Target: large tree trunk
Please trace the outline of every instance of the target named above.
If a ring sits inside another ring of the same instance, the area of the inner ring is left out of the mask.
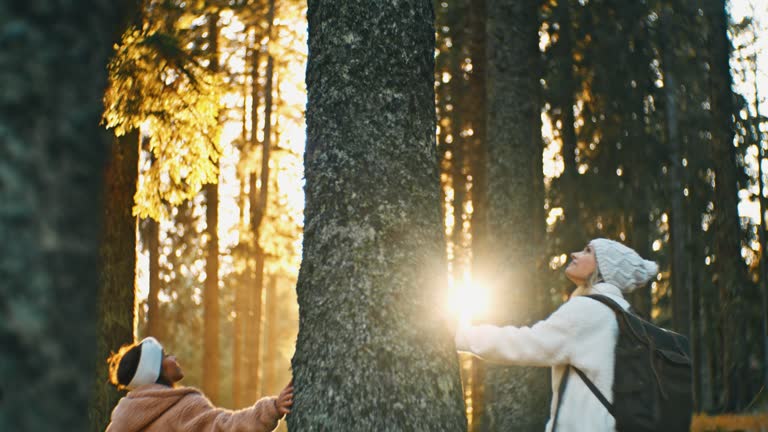
[[[488,121],[488,186],[489,244],[494,254],[492,270],[496,278],[493,282],[494,303],[501,306],[496,319],[497,324],[530,325],[542,317],[542,283],[537,283],[539,258],[544,234],[542,152],[540,115],[539,66],[537,1],[488,0],[487,43],[488,64],[487,79]],[[484,427],[488,430],[542,431],[545,425],[550,391],[546,369],[489,367],[486,378],[486,398]]]
[[[457,358],[450,329],[443,323],[436,307],[447,286],[435,140],[434,83],[434,18],[431,0],[411,0],[398,3],[356,0],[329,6],[318,0],[308,1],[309,34],[307,140],[305,156],[306,198],[303,256],[297,289],[300,312],[300,326],[293,366],[296,393],[293,413],[287,419],[292,431],[320,430],[459,431],[466,430]]]
[[[110,374],[105,360],[110,354],[124,344],[133,342],[134,334],[136,301],[134,288],[136,256],[136,231],[137,219],[132,213],[134,197],[136,192],[138,175],[138,162],[140,135],[138,130],[134,130],[114,141],[111,151],[111,158],[106,170],[105,181],[103,240],[101,249],[102,263],[101,284],[99,289],[97,356],[97,377],[93,402],[91,408],[92,430],[103,430],[109,421],[109,415],[121,395],[105,378]]]
[[[0,362],[3,366],[2,400],[0,404],[0,430],[16,431],[63,430],[88,430],[88,401],[95,379],[97,295],[99,288],[99,252],[100,228],[104,212],[101,197],[105,162],[110,142],[108,134],[98,126],[106,77],[106,66],[113,45],[125,27],[124,17],[132,15],[133,2],[100,1],[56,2],[32,9],[4,3],[0,26],[5,29],[16,29],[4,40],[3,63],[12,66],[3,68],[2,77],[7,89],[1,102],[0,128],[3,132],[0,160],[2,208],[0,212],[0,230],[3,240],[0,244],[0,345]]]
[[[204,314],[203,367],[203,390],[206,395],[213,403],[217,403],[219,399],[219,386],[220,382],[219,371],[220,367],[219,330],[219,273],[218,208],[219,203],[218,190],[218,182],[204,186],[204,192],[206,199],[206,266],[206,275],[203,298]],[[211,62],[210,67],[214,72],[218,70],[218,34],[219,30],[218,21],[219,17],[218,13],[213,13],[209,18],[209,48],[211,55]]]
[[[745,341],[742,332],[745,328],[740,300],[742,293],[742,271],[739,218],[737,206],[738,202],[737,168],[733,143],[734,131],[732,116],[734,112],[732,81],[729,64],[730,52],[730,42],[727,35],[728,23],[725,0],[710,0],[707,7],[711,26],[711,110],[712,118],[710,153],[715,173],[714,241],[714,268],[721,309],[719,319],[722,326],[722,377],[723,381],[722,408],[732,411],[742,408],[749,402],[741,390],[744,386],[739,383],[739,372],[744,366],[746,359]]]

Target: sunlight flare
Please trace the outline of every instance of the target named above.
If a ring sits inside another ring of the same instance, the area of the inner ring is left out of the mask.
[[[487,288],[478,283],[473,281],[469,276],[454,282],[450,288],[449,293],[447,308],[451,316],[456,317],[460,325],[468,325],[474,320],[480,319],[488,314],[490,305],[490,297]]]

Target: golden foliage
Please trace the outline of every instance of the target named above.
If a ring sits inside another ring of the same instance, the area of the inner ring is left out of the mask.
[[[177,205],[198,193],[204,184],[217,182],[218,174],[217,161],[221,154],[218,137],[220,130],[218,119],[221,78],[202,64],[189,50],[194,43],[182,41],[179,35],[146,26],[141,29],[131,28],[124,35],[109,66],[109,85],[105,94],[104,124],[119,136],[133,129],[149,129],[149,147],[154,159],[138,185],[133,212],[141,217],[162,218],[166,216],[164,203]]]

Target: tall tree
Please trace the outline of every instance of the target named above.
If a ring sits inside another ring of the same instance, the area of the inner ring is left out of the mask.
[[[309,38],[307,128],[307,143],[305,153],[306,200],[303,256],[297,289],[300,312],[300,326],[293,366],[296,392],[294,410],[287,422],[291,430],[381,430],[460,431],[466,428],[457,361],[450,332],[434,311],[434,303],[446,281],[438,173],[436,165],[433,73],[435,41],[431,0],[408,0],[394,3],[358,0],[328,6],[319,0],[308,1]],[[412,407],[421,407],[419,415],[413,415]]]
[[[272,100],[274,65],[274,60],[270,52],[272,41],[276,7],[275,0],[270,0],[265,3],[264,20],[257,25],[250,67],[252,88],[252,96],[250,150],[253,154],[260,148],[260,163],[258,167],[254,164],[250,169],[249,184],[250,224],[253,260],[248,291],[248,322],[246,326],[247,353],[246,370],[246,402],[250,403],[256,400],[260,394],[261,372],[262,323],[263,319],[265,255],[261,240],[261,235],[264,219],[267,212],[269,192],[269,172],[273,111]],[[263,139],[259,142],[257,131],[259,127],[258,107],[262,95],[264,100]],[[266,53],[265,85],[260,85],[260,61]]]
[[[559,255],[565,252],[580,250],[586,240],[581,228],[582,200],[582,187],[578,170],[576,121],[574,113],[579,82],[576,76],[577,63],[575,58],[581,55],[576,48],[574,10],[576,6],[572,0],[563,0],[545,3],[545,9],[551,16],[547,29],[552,33],[549,37],[553,45],[548,51],[549,75],[546,80],[546,97],[551,106],[550,115],[552,122],[557,126],[552,130],[561,143],[561,151],[563,162],[563,171],[560,177],[554,180],[553,190],[558,191],[552,205],[563,209],[563,222],[557,225],[553,253]]]
[[[500,324],[529,325],[542,318],[542,299],[544,295],[540,280],[540,259],[544,234],[542,153],[540,111],[538,21],[538,1],[488,0],[487,5],[487,70],[488,198],[489,244],[494,252],[493,265],[497,279],[493,281],[494,295],[500,307],[496,321]],[[508,368],[494,367],[488,369],[486,379],[486,398],[484,427],[488,430],[510,430],[535,431],[543,429],[546,420],[549,389],[546,370],[531,368]]]
[[[246,218],[246,212],[249,195],[246,191],[247,178],[249,175],[243,167],[238,167],[241,174],[239,203],[239,233],[238,244],[232,251],[233,259],[242,262],[239,273],[239,279],[236,283],[233,309],[236,313],[233,321],[232,384],[232,395],[233,407],[238,408],[243,407],[244,393],[249,380],[247,364],[248,360],[246,354],[246,340],[250,321],[248,317],[250,301],[248,278],[250,274],[248,266],[250,253],[248,246],[248,222]],[[245,159],[249,145],[248,111],[247,98],[249,91],[249,82],[246,73],[243,83],[242,129],[240,147],[241,161]],[[246,66],[257,55],[256,51],[246,46],[244,59]],[[258,105],[258,90],[251,91],[251,116],[253,116],[255,109]],[[255,68],[254,84],[258,82],[258,69]],[[246,29],[246,40],[250,41],[251,36],[250,31]],[[255,84],[250,86],[255,89]],[[250,75],[254,75],[253,69]]]
[[[249,387],[253,399],[257,398],[259,393],[259,376],[261,367],[262,325],[262,320],[264,297],[264,278],[266,255],[260,240],[261,231],[268,207],[270,170],[269,165],[271,144],[272,99],[274,64],[273,58],[269,56],[267,60],[265,98],[264,138],[261,147],[261,166],[259,172],[259,181],[257,186],[255,173],[251,177],[251,226],[254,244],[255,266],[253,278],[253,301],[252,332],[249,346],[250,362],[250,374],[252,381]]]
[[[159,298],[161,280],[160,279],[160,233],[161,229],[159,220],[149,217],[144,222],[144,230],[146,246],[149,264],[148,265],[148,271],[149,287],[147,299],[147,328],[146,332],[148,336],[152,336],[162,340],[163,336],[160,331],[161,325]],[[150,163],[157,163],[156,159],[153,154],[150,158]]]
[[[105,172],[105,182],[103,228],[101,251],[101,281],[98,298],[98,312],[97,365],[96,382],[90,415],[92,420],[91,430],[100,431],[108,425],[110,412],[121,395],[108,381],[109,372],[106,360],[110,353],[124,344],[133,342],[134,336],[136,301],[134,283],[135,279],[137,218],[132,214],[132,203],[137,187],[139,144],[139,130],[135,130],[114,140],[111,151],[111,156]]]
[[[669,156],[669,167],[670,227],[672,255],[671,263],[673,302],[673,323],[675,330],[690,337],[692,307],[690,290],[692,286],[688,276],[689,262],[687,256],[688,243],[686,222],[688,218],[684,211],[684,187],[681,143],[679,130],[677,90],[678,86],[675,60],[676,56],[674,41],[673,24],[674,11],[671,6],[666,6],[662,11],[661,19],[660,40],[662,52],[662,66],[664,81],[664,103],[666,134]]]
[[[137,7],[132,1],[74,1],[29,8],[5,2],[0,7],[0,24],[5,29],[15,29],[5,38],[0,77],[14,89],[0,96],[1,123],[4,137],[0,160],[2,208],[0,212],[0,232],[5,240],[1,246],[0,325],[0,362],[4,371],[3,394],[0,406],[0,430],[87,430],[87,404],[94,377],[96,300],[99,283],[99,240],[103,209],[99,197],[103,189],[103,170],[111,140],[98,126],[110,50]]]
[[[278,335],[276,327],[278,326],[277,319],[277,311],[279,307],[279,300],[277,297],[277,285],[278,279],[277,275],[270,275],[265,294],[265,307],[266,311],[264,344],[265,348],[263,372],[262,377],[262,393],[269,394],[280,390],[276,385],[276,369],[277,355]]]
[[[161,320],[160,315],[159,301],[160,283],[159,265],[160,253],[160,223],[150,217],[146,222],[147,245],[149,265],[149,290],[147,300],[147,335],[163,339],[160,330],[160,324]]]
[[[99,341],[97,385],[91,411],[92,427],[102,430],[118,394],[107,384],[105,358],[110,351],[132,340],[135,324],[134,275],[136,235],[136,221],[133,214],[157,218],[165,212],[164,201],[199,190],[199,183],[208,177],[205,163],[213,151],[213,157],[217,157],[216,149],[208,146],[204,139],[192,135],[206,136],[202,132],[211,127],[211,111],[207,96],[210,92],[209,81],[202,76],[188,52],[181,48],[180,32],[174,26],[180,10],[169,2],[154,8],[151,1],[138,1],[134,13],[128,16],[131,26],[125,32],[109,65],[109,84],[104,96],[105,107],[104,120],[119,138],[114,147],[107,180],[109,191],[105,205],[109,222],[104,227],[103,282],[99,300]],[[148,142],[152,157],[152,163],[141,184],[137,185],[139,151],[139,129],[147,120],[153,132]],[[156,333],[157,297],[158,288],[156,260],[157,245],[150,244],[150,332]],[[162,170],[169,174],[170,183],[159,179]],[[179,152],[193,155],[186,158],[177,158]],[[180,74],[175,79],[170,79],[172,69]],[[158,16],[164,18],[161,25],[155,22]],[[177,168],[184,165],[185,177]],[[178,144],[183,136],[184,146]],[[149,238],[151,244],[156,233]]]
[[[220,382],[219,371],[220,366],[219,361],[220,354],[219,345],[219,242],[218,231],[219,225],[218,208],[219,204],[218,189],[218,182],[214,182],[204,186],[204,192],[206,199],[206,264],[205,269],[206,277],[203,297],[204,313],[203,370],[203,389],[206,394],[214,403],[218,402]],[[219,24],[219,11],[213,11],[208,18],[208,31],[210,58],[209,67],[214,74],[219,70],[218,46]]]
[[[740,231],[739,227],[737,169],[735,151],[733,143],[734,135],[733,117],[734,113],[734,97],[732,89],[732,79],[729,62],[731,45],[728,36],[728,18],[724,0],[709,0],[705,12],[709,18],[711,27],[710,43],[711,47],[710,57],[711,123],[710,153],[715,176],[714,237],[714,270],[717,275],[716,283],[720,302],[720,315],[718,319],[722,328],[722,407],[727,410],[734,410],[745,406],[749,401],[745,399],[742,390],[744,384],[739,382],[739,370],[744,367],[742,363],[746,361],[744,340],[741,336],[744,325],[741,300],[743,280],[742,273],[744,265],[741,259]]]

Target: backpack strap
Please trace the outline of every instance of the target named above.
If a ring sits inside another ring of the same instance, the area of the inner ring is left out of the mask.
[[[613,406],[602,393],[586,375],[586,374],[579,369],[573,366],[573,368],[582,380],[608,411],[615,419],[615,410]]]
[[[583,296],[600,302],[611,308],[614,312],[619,313],[627,313],[627,310],[626,310],[614,300],[607,296],[599,294],[591,294]]]
[[[570,375],[570,371],[571,365],[567,365],[565,370],[559,386],[558,393],[558,400],[556,409],[555,414],[553,420],[552,432],[556,432],[557,425],[560,409],[568,379]]]
[[[615,410],[613,406],[595,385],[586,375],[584,372],[574,366],[574,369],[585,384],[614,418],[616,417]],[[617,315],[617,319],[624,314],[629,312],[608,296],[597,294],[583,296],[600,302],[610,308]]]

